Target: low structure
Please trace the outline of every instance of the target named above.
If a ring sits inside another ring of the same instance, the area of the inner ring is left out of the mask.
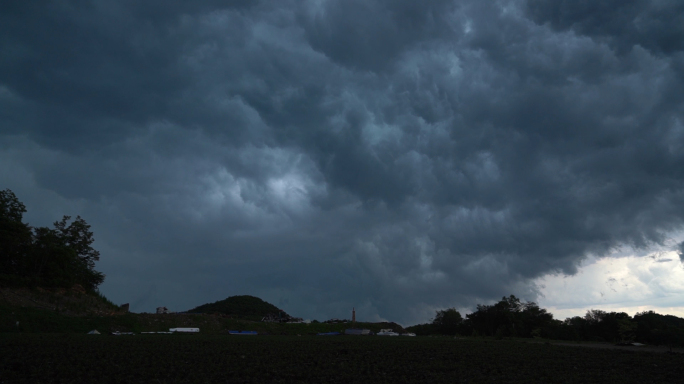
[[[368,329],[355,329],[351,328],[353,329],[347,329],[344,331],[345,335],[370,335],[371,333],[372,332]]]
[[[168,308],[164,307],[159,307],[156,309],[156,313],[159,314],[165,314],[169,313],[169,312]]]
[[[189,333],[197,333],[200,331],[199,328],[172,328],[168,331],[172,332]]]
[[[324,321],[323,323],[331,324],[342,323],[346,323],[349,321],[345,319],[340,319],[334,318]]]

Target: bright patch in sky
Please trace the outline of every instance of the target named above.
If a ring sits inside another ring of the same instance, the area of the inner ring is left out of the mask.
[[[632,316],[638,312],[651,310],[663,314],[669,314],[684,317],[684,266],[677,252],[660,250],[646,255],[633,255],[601,258],[590,257],[583,262],[577,274],[573,276],[549,275],[537,280],[543,295],[539,300],[539,304],[554,314],[555,318],[563,320],[568,317],[582,316],[590,309],[599,309],[607,311],[625,312]]]

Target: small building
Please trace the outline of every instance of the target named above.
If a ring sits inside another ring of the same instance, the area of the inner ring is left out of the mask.
[[[169,312],[168,308],[164,307],[157,307],[156,312],[158,314],[165,314],[169,313]]]
[[[189,333],[197,333],[200,331],[199,328],[170,328],[170,332]]]

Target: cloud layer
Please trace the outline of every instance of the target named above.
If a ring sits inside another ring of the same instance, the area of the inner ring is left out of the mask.
[[[681,228],[684,215],[684,8],[675,1],[633,1],[589,6],[551,0],[507,1],[263,1],[220,2],[134,1],[15,2],[0,11],[0,129],[0,181],[27,203],[30,223],[44,225],[64,214],[82,214],[93,226],[102,258],[99,268],[108,275],[103,291],[116,302],[131,301],[133,310],[149,310],[161,304],[179,311],[234,294],[256,294],[297,315],[321,319],[346,316],[353,305],[371,320],[385,318],[407,322],[424,321],[444,306],[466,307],[512,293],[534,300],[537,290],[533,280],[548,273],[574,273],[586,255],[606,255],[619,246],[642,248],[663,243],[669,233]]]

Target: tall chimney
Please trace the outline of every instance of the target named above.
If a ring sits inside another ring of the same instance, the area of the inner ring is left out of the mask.
[[[355,309],[353,306],[352,315],[352,322],[355,323]]]

